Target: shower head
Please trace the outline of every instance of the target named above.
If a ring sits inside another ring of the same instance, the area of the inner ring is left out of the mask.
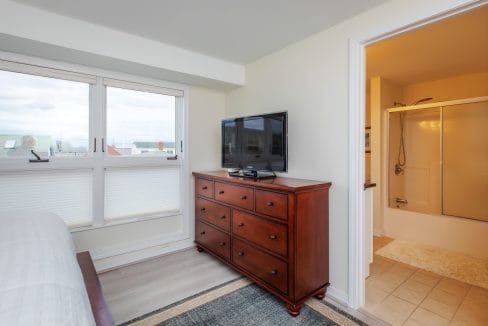
[[[413,103],[413,105],[416,105],[423,102],[429,101],[433,99],[433,97],[426,97],[428,98],[423,98]]]

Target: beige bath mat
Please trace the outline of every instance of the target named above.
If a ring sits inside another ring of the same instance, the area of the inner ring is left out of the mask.
[[[437,247],[419,244],[403,240],[394,240],[377,251],[376,254],[394,260],[427,270],[440,275],[458,280],[473,285],[488,289],[488,259],[477,258],[442,249]]]

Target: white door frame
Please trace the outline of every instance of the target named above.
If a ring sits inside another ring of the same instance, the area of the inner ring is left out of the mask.
[[[348,166],[349,172],[349,205],[348,209],[349,213],[348,219],[349,225],[348,240],[348,303],[350,307],[357,309],[363,306],[365,301],[364,259],[366,259],[364,241],[364,232],[365,228],[364,217],[364,202],[363,198],[364,186],[364,137],[365,115],[365,73],[366,69],[365,52],[365,47],[379,41],[393,36],[471,9],[485,5],[487,1],[446,1],[445,6],[440,6],[436,9],[426,8],[424,13],[420,12],[418,16],[423,18],[413,17],[410,21],[401,23],[397,26],[374,31],[369,34],[351,38],[349,44],[349,162]]]

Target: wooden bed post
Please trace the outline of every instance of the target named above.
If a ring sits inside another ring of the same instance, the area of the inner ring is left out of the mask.
[[[101,286],[91,257],[88,251],[77,253],[77,259],[81,270],[91,306],[94,318],[97,326],[113,326],[114,322],[112,316],[104,298]]]

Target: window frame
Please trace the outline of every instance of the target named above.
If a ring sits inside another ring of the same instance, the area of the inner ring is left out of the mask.
[[[92,220],[90,225],[77,226],[69,227],[73,231],[80,231],[142,221],[149,219],[162,218],[169,216],[181,215],[183,219],[183,233],[189,236],[189,198],[184,195],[188,193],[189,185],[189,161],[187,152],[188,112],[188,86],[145,77],[84,66],[10,53],[0,51],[0,70],[16,72],[60,79],[85,82],[89,83],[89,151],[87,157],[52,157],[48,163],[30,164],[26,158],[16,158],[0,159],[0,174],[14,172],[29,172],[57,170],[93,170],[93,180]],[[175,133],[175,143],[177,158],[169,161],[166,157],[111,157],[101,150],[101,142],[102,138],[106,148],[106,125],[107,121],[106,110],[107,83],[114,87],[130,89],[154,93],[176,96]],[[151,216],[131,217],[109,221],[104,218],[104,190],[105,179],[104,174],[106,169],[131,167],[164,167],[167,166],[178,166],[180,170],[180,212],[162,212]],[[97,150],[93,147],[97,138]]]

